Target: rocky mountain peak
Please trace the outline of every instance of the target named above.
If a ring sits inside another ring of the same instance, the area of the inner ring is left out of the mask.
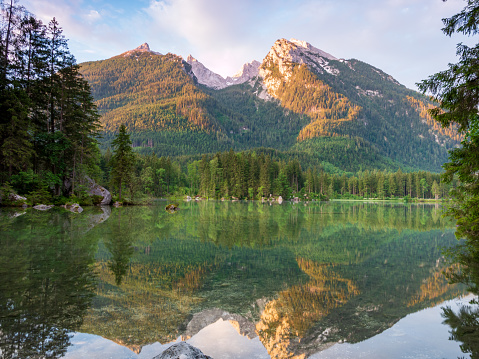
[[[187,58],[186,61],[187,62],[190,64],[194,63],[192,62],[197,62],[197,59],[195,58],[190,54]]]
[[[131,56],[138,53],[139,52],[141,53],[146,52],[157,55],[162,55],[161,53],[157,52],[151,50],[148,43],[146,43],[146,42],[134,49],[126,52],[121,55],[126,56]]]
[[[252,62],[244,64],[242,67],[234,76],[225,78],[228,85],[239,84],[246,82],[257,76],[258,76],[261,63],[255,60],[252,61]]]
[[[268,93],[274,97],[277,89],[282,81],[287,81],[290,79],[293,64],[304,64],[313,71],[322,74],[326,72],[332,75],[338,75],[340,71],[330,64],[330,61],[338,59],[332,55],[321,50],[304,41],[295,39],[287,40],[283,38],[276,41],[263,61],[260,67],[259,76],[263,78],[263,83],[268,90]],[[278,69],[282,79],[272,76],[272,66]]]
[[[151,51],[149,46],[148,43],[143,43],[143,44],[139,46],[134,50],[137,51]]]
[[[228,76],[226,79],[210,70],[192,56],[190,54],[187,58],[186,62],[191,65],[193,73],[194,73],[199,83],[215,89],[222,89],[232,85],[239,84],[249,81],[254,77],[258,76],[259,68],[261,64],[257,61],[253,61],[249,63],[244,64],[240,70],[232,77]]]
[[[311,52],[319,55],[330,60],[338,60],[337,58],[330,54],[311,45],[310,43],[292,38],[289,42],[294,44],[298,46],[299,47],[306,49]]]

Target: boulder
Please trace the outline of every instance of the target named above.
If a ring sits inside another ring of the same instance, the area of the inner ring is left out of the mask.
[[[28,207],[27,200],[27,198],[12,192],[13,193],[9,193],[5,200],[3,204],[5,205],[16,207],[21,207],[25,208]],[[2,198],[0,198],[0,203],[2,203]],[[0,195],[1,197],[1,192]]]
[[[279,196],[277,200],[277,201],[280,205],[283,201],[283,200],[282,196]]]
[[[171,346],[159,355],[151,359],[213,359],[209,356],[205,355],[198,349],[185,342],[180,342]]]
[[[10,193],[8,197],[9,201],[15,202],[18,201],[26,201],[27,199],[27,198],[14,193]]]
[[[83,208],[77,203],[72,203],[74,204],[66,204],[65,203],[64,208],[74,213],[79,213],[83,212]]]
[[[92,179],[87,176],[85,177],[88,182],[89,189],[88,192],[91,195],[102,196],[103,198],[101,202],[100,201],[100,205],[108,205],[111,203],[112,199],[111,193],[106,189],[103,187],[99,185]]]
[[[48,210],[54,207],[54,205],[49,205],[39,204],[41,205],[37,205],[33,207],[34,209],[44,211]]]

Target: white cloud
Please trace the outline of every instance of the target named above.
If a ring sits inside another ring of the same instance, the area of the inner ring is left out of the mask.
[[[87,14],[83,15],[83,17],[87,22],[91,23],[95,22],[100,21],[102,17],[101,16],[99,12],[95,10],[90,10]]]
[[[446,68],[448,62],[455,62],[455,44],[465,39],[461,37],[446,38],[440,30],[442,26],[441,18],[451,16],[461,10],[466,3],[462,0],[449,0],[445,2],[438,0],[340,0],[147,0],[130,1],[96,0],[25,0],[26,7],[47,23],[54,15],[64,29],[65,36],[70,39],[70,48],[80,62],[110,57],[133,48],[144,42],[148,42],[151,48],[162,53],[170,52],[185,56],[191,53],[212,70],[225,76],[234,74],[243,64],[254,59],[261,61],[277,38],[296,38],[305,40],[337,57],[360,59],[384,70],[409,87],[433,73]]]

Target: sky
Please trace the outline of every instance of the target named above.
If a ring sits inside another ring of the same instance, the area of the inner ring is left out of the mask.
[[[169,52],[185,57],[190,54],[211,70],[225,77],[235,74],[245,63],[254,60],[262,61],[276,40],[281,38],[305,40],[314,46],[339,58],[349,59],[355,58],[381,69],[409,88],[417,89],[415,84],[435,73],[446,69],[448,64],[457,62],[456,45],[461,42],[472,45],[475,39],[457,35],[449,38],[442,33],[442,19],[458,13],[466,4],[465,0],[339,0],[119,0],[20,0],[21,4],[47,24],[54,16],[62,27],[70,49],[78,63],[106,59],[137,47],[146,42],[150,45],[150,49],[165,54]]]

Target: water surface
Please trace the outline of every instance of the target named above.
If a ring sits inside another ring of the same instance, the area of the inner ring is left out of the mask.
[[[25,213],[3,210],[0,214],[1,246],[0,267],[0,347],[4,358],[57,357],[78,358],[82,357],[149,358],[164,350],[166,346],[179,339],[188,340],[211,356],[223,339],[231,349],[237,342],[236,357],[334,357],[333,349],[361,343],[369,343],[408,315],[463,295],[463,288],[448,285],[442,273],[446,265],[440,250],[456,244],[453,225],[442,218],[439,206],[343,202],[271,205],[255,202],[215,202],[183,203],[179,212],[171,214],[164,211],[165,201],[148,207],[102,208],[92,207],[77,215],[58,208],[44,213],[29,208]],[[434,349],[447,356],[451,353],[451,343],[445,337]],[[394,346],[391,357],[406,357],[409,337],[404,345]],[[442,331],[440,318],[433,325]],[[378,341],[369,348],[382,345]],[[459,345],[453,343],[460,356]]]

